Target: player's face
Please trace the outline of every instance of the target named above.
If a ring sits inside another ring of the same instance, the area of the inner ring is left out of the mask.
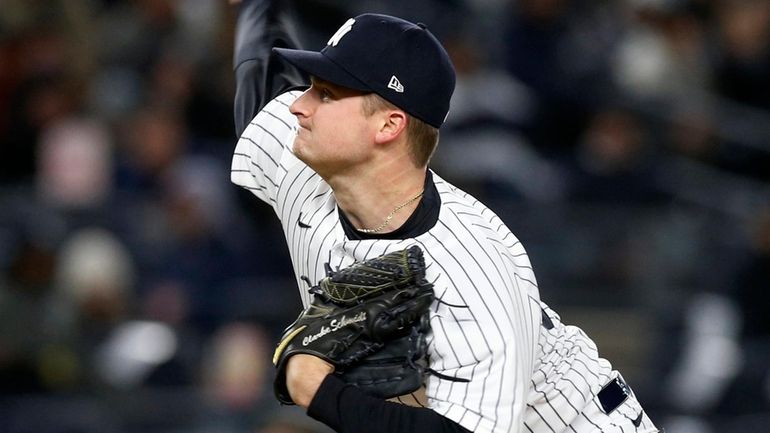
[[[292,149],[296,156],[324,177],[336,174],[346,170],[351,170],[368,160],[371,153],[375,127],[371,119],[364,115],[362,108],[364,93],[359,91],[345,88],[314,78],[311,87],[291,105],[290,110],[298,118],[300,127]]]

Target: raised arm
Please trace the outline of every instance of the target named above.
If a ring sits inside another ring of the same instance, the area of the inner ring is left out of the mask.
[[[286,29],[286,14],[281,5],[285,3],[279,0],[245,0],[240,2],[235,34],[234,65],[236,84],[234,107],[235,133],[239,138],[255,114],[272,99],[287,90],[306,85],[309,81],[304,74],[288,63],[275,58],[271,51],[271,47],[297,48],[298,43]]]

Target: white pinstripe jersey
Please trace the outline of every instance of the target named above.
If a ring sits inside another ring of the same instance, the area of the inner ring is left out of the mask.
[[[540,300],[535,277],[528,256],[520,242],[494,213],[472,197],[433,174],[433,179],[441,201],[438,223],[428,231],[414,238],[398,240],[349,240],[342,229],[332,189],[318,175],[293,155],[291,149],[298,125],[288,106],[302,92],[292,91],[281,95],[269,103],[252,121],[238,142],[232,163],[231,179],[273,207],[282,224],[303,302],[307,306],[309,298],[303,276],[314,282],[325,276],[324,263],[335,269],[415,244],[423,249],[428,267],[426,278],[434,283],[435,295],[443,302],[435,302],[431,309],[431,335],[428,340],[431,368],[444,375],[468,379],[467,384],[429,376],[426,387],[429,408],[475,432],[548,432],[631,431],[613,429],[612,424],[636,417],[642,411],[628,401],[608,417],[599,408],[594,395],[616,374],[607,361],[598,356],[594,343],[579,328],[562,325],[559,317]],[[541,325],[546,313],[554,327]]]

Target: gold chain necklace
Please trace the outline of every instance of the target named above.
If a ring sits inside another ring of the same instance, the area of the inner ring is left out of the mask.
[[[422,197],[424,190],[418,194],[402,204],[397,206],[391,211],[383,222],[379,226],[370,229],[366,228],[356,229],[360,232],[365,233],[377,233],[381,231],[389,225],[395,213]]]

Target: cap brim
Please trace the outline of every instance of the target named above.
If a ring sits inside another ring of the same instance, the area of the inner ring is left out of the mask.
[[[371,87],[349,73],[326,56],[320,52],[280,48],[272,48],[272,51],[293,65],[310,75],[340,86],[362,91],[372,91]]]

